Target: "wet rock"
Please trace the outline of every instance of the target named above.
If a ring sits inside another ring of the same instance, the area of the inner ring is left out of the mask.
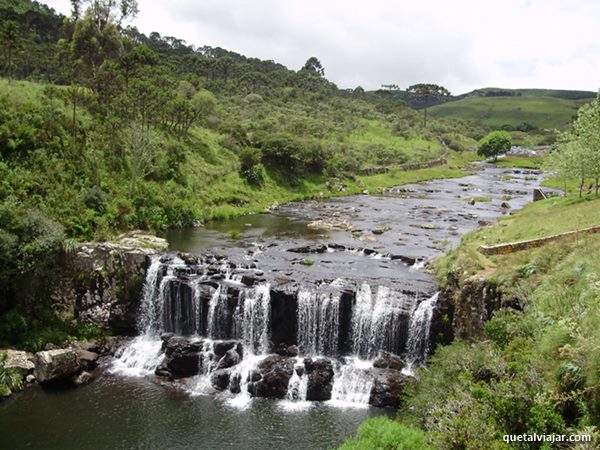
[[[215,355],[220,358],[224,356],[228,352],[233,349],[239,354],[240,358],[243,357],[243,347],[240,341],[234,340],[225,340],[221,341],[215,341],[213,344],[213,348],[212,350]]]
[[[33,360],[33,354],[24,351],[10,350],[0,350],[0,355],[6,355],[6,359],[4,362],[4,368],[10,368],[15,369],[23,378],[32,373],[35,367]]]
[[[343,219],[337,219],[329,218],[313,221],[306,226],[310,229],[337,230],[350,231],[354,228],[349,222]]]
[[[384,226],[382,227],[373,228],[372,233],[376,235],[381,235],[390,230],[391,228],[387,226]]]
[[[189,377],[197,375],[200,370],[201,354],[197,352],[187,352],[183,353],[177,352],[173,352],[170,357],[167,358],[164,364],[164,368],[168,371],[170,377],[176,379]]]
[[[500,206],[501,208],[505,209],[509,209],[512,207],[506,202],[502,202]]]
[[[56,350],[42,351],[35,354],[35,366],[34,375],[39,383],[44,383],[56,381],[68,378],[78,372],[81,368],[76,351],[72,349],[58,349]]]
[[[217,365],[217,369],[223,369],[231,367],[238,364],[242,360],[239,354],[236,350],[232,348],[226,352],[224,356],[218,361]]]
[[[281,356],[290,357],[295,357],[297,356],[299,352],[298,347],[294,345],[288,346],[286,344],[282,343],[272,348],[272,352],[277,354]]]
[[[248,386],[248,390],[253,397],[281,398],[285,398],[287,391],[289,380],[292,376],[295,360],[290,358],[285,358],[277,355],[273,355],[266,358],[259,363],[257,370],[253,371],[251,380]]]
[[[86,371],[83,371],[78,374],[74,376],[72,380],[75,385],[78,386],[89,383],[90,382],[92,378],[92,374]]]
[[[333,381],[334,373],[333,366],[331,361],[323,358],[316,359],[306,358],[304,361],[306,373],[308,377],[307,388],[307,400],[316,401],[323,401],[330,400],[333,386],[332,379]]]
[[[186,337],[180,336],[170,336],[163,340],[162,348],[165,353],[166,357],[171,357],[172,354],[176,353],[183,354],[188,353],[201,352],[204,345],[204,341],[193,338]]]
[[[405,362],[398,356],[389,352],[381,351],[378,356],[373,362],[373,367],[377,368],[398,370],[401,371],[405,366]]]
[[[212,372],[211,377],[211,383],[214,388],[220,391],[224,391],[229,387],[231,375],[229,370],[224,369],[219,369]]]
[[[30,384],[35,382],[36,380],[35,376],[32,374],[26,376],[25,381]]]
[[[401,397],[407,382],[407,377],[403,375],[398,371],[382,370],[376,372],[375,378],[370,397],[369,402],[372,406],[381,407],[387,407],[398,408],[401,404]]]
[[[198,374],[200,370],[202,352],[204,344],[202,340],[187,337],[177,336],[169,336],[163,342],[163,349],[165,353],[165,359],[159,368],[154,372],[164,377],[165,375],[175,379],[194,376]]]
[[[80,367],[86,370],[92,370],[96,367],[99,356],[97,353],[86,350],[80,349],[75,349],[79,363]]]
[[[123,336],[107,336],[100,345],[99,352],[100,354],[114,356],[119,353],[124,346],[129,342],[130,342],[131,338]]]

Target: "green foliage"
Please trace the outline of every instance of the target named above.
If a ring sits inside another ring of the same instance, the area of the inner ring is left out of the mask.
[[[18,371],[12,368],[6,368],[5,363],[7,358],[7,354],[0,354],[0,399],[5,395],[10,393],[11,391],[21,389],[23,384],[22,378]]]
[[[357,436],[346,441],[338,450],[433,450],[434,447],[428,444],[426,433],[417,428],[406,426],[392,420],[385,416],[382,416],[369,419],[360,426],[357,432]]]
[[[493,158],[495,162],[500,154],[506,153],[510,150],[512,143],[510,134],[504,131],[495,131],[490,133],[479,141],[477,152],[478,154],[487,158]]]

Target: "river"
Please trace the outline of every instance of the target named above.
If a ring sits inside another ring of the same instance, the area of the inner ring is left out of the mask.
[[[361,195],[283,205],[270,214],[260,214],[209,224],[202,228],[168,232],[171,249],[200,255],[207,253],[223,255],[231,265],[228,269],[251,266],[269,284],[280,282],[298,285],[294,338],[302,355],[323,355],[335,361],[346,361],[334,370],[333,399],[339,394],[341,378],[350,386],[354,373],[345,378],[349,355],[369,362],[382,348],[407,358],[421,356],[426,359],[428,334],[419,329],[413,335],[412,324],[428,308],[435,308],[436,280],[422,268],[425,261],[456,245],[462,234],[526,205],[542,178],[538,173],[481,165],[472,175],[458,179],[439,180],[389,189],[379,195]],[[232,402],[231,394],[207,395],[203,389],[189,388],[190,384],[166,384],[149,372],[114,370],[116,363],[106,363],[93,383],[79,388],[45,389],[35,386],[0,403],[0,449],[38,448],[51,449],[90,448],[104,449],[137,448],[321,449],[335,447],[355,432],[360,422],[373,415],[394,413],[388,409],[368,407],[369,396],[354,405],[352,392],[343,395],[347,402],[313,402],[256,398],[244,403]],[[344,312],[338,314],[333,332],[321,304],[321,320],[311,319],[311,305],[324,301],[318,294],[324,286],[354,290],[351,306],[352,324],[337,324]],[[168,277],[190,289],[190,273],[204,283],[197,266],[183,274],[178,262],[167,261],[161,269],[174,271]],[[386,316],[389,310],[358,309],[365,297],[378,308],[379,299],[395,311],[402,302],[401,314]],[[192,333],[209,337],[210,317],[194,323]],[[173,323],[160,316],[155,339]],[[339,229],[331,230],[314,225],[316,221],[335,223]],[[379,328],[405,324],[392,334]],[[363,342],[356,334],[376,330]],[[269,353],[269,348],[250,348],[250,352]],[[303,299],[310,301],[308,310],[302,311]],[[382,320],[367,322],[379,313]],[[148,299],[166,301],[154,294]],[[254,317],[244,319],[255,327]],[[213,309],[204,315],[217,314]],[[205,308],[218,308],[212,303]]]

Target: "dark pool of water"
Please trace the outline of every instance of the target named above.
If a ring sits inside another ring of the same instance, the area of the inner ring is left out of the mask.
[[[355,432],[360,423],[370,416],[391,413],[381,409],[341,409],[317,403],[304,410],[292,411],[284,409],[281,402],[259,399],[254,399],[247,409],[237,409],[216,398],[200,396],[191,397],[185,393],[165,388],[145,379],[120,378],[105,375],[89,385],[75,389],[47,390],[35,387],[0,402],[0,449],[209,449],[330,449],[336,447]]]

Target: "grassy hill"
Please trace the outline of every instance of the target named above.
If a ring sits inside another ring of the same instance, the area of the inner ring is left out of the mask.
[[[529,129],[549,130],[556,129],[564,129],[568,127],[580,106],[586,103],[585,99],[574,100],[552,97],[525,95],[519,96],[504,96],[490,97],[472,96],[432,107],[430,111],[432,116],[438,118],[457,118],[472,121],[488,127],[527,131]]]

